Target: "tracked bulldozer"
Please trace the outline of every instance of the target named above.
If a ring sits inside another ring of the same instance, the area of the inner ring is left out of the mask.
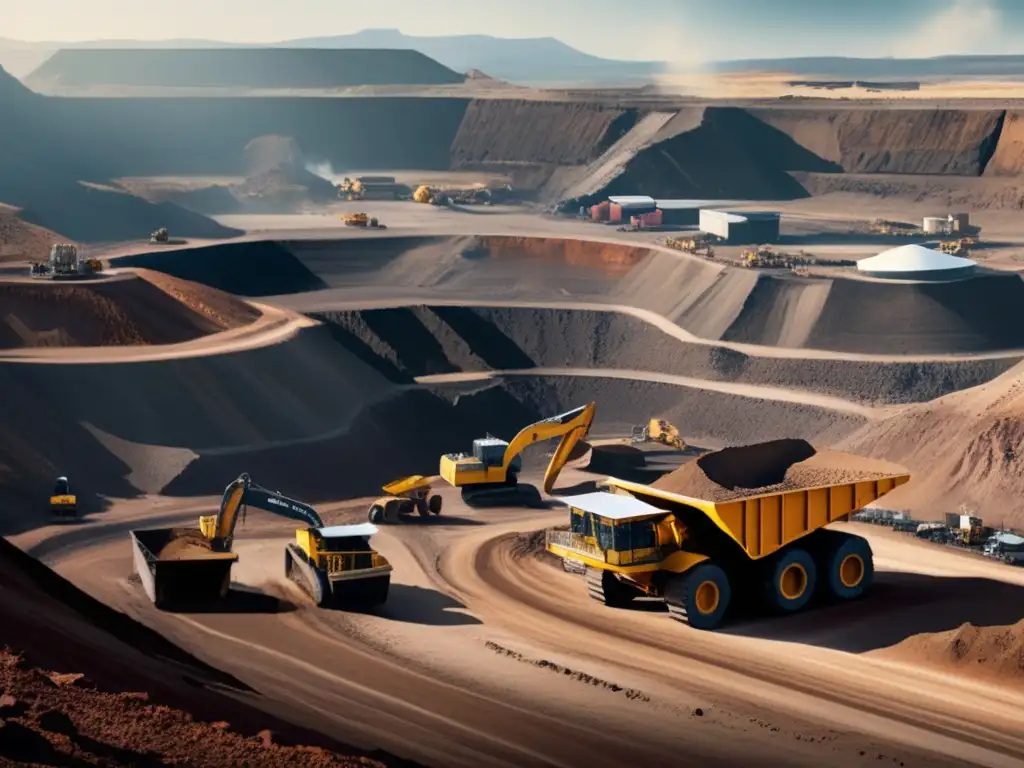
[[[372,549],[368,541],[378,530],[371,524],[325,527],[318,513],[308,505],[257,485],[244,473],[225,488],[217,515],[199,517],[199,529],[179,528],[136,530],[130,531],[134,552],[134,566],[147,594],[159,608],[215,604],[228,596],[231,568],[239,557],[233,550],[234,532],[238,520],[250,505],[283,517],[302,521],[306,526],[296,530],[296,541],[287,545],[284,566],[285,576],[298,584],[318,606],[365,607],[386,602],[392,567],[384,557]]]
[[[151,233],[150,238],[150,244],[167,244],[169,241],[169,233],[167,228],[160,228]]]
[[[521,453],[528,445],[557,437],[562,437],[548,465],[543,482],[544,493],[550,493],[560,472],[578,441],[587,436],[594,417],[596,405],[592,402],[586,405],[557,416],[539,421],[524,428],[509,442],[490,436],[473,440],[472,453],[455,453],[443,455],[440,460],[440,476],[454,487],[460,488],[463,501],[469,506],[511,506],[539,504],[540,500],[535,488],[518,484],[518,476],[522,468]]]
[[[431,515],[440,515],[442,508],[442,499],[440,495],[429,493],[432,489],[431,479],[420,475],[413,475],[392,482],[382,487],[386,496],[376,499],[371,505],[368,512],[368,518],[371,523],[380,523],[393,524],[416,513],[425,519]]]

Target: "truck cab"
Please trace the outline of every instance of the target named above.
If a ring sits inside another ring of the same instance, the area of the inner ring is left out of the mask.
[[[53,492],[49,500],[49,506],[51,514],[57,517],[66,518],[77,518],[77,499],[76,495],[72,493],[69,482],[67,477],[61,476],[56,479],[54,486]]]

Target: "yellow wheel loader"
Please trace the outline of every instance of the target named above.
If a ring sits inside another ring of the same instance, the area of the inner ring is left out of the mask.
[[[440,460],[440,475],[447,483],[462,490],[462,498],[468,506],[531,505],[541,502],[535,490],[529,485],[532,494],[518,484],[518,476],[522,466],[521,453],[528,445],[557,437],[562,437],[546,469],[543,486],[545,493],[550,493],[561,470],[578,441],[587,436],[594,417],[596,405],[592,402],[568,412],[527,426],[508,442],[490,436],[473,440],[472,454],[456,453],[443,455]]]
[[[681,451],[686,450],[686,444],[681,435],[678,427],[665,420],[652,418],[644,427],[633,429],[634,434],[640,436],[636,442],[653,441],[669,446]]]
[[[378,530],[370,524],[326,527],[317,512],[310,506],[259,486],[244,473],[225,489],[217,515],[199,517],[199,529],[177,528],[134,530],[130,532],[134,549],[134,566],[147,594],[159,608],[215,603],[226,598],[230,584],[230,570],[239,557],[232,550],[234,530],[240,514],[244,517],[248,504],[287,518],[303,521],[307,526],[296,530],[296,542],[286,545],[285,576],[297,583],[320,606],[367,607],[386,602],[392,567],[385,558],[371,548],[369,540]]]
[[[737,598],[759,598],[773,613],[788,614],[803,610],[817,594],[835,602],[860,598],[873,581],[873,562],[870,544],[862,537],[824,528],[831,522],[849,519],[852,514],[910,479],[909,473],[879,472],[854,482],[735,496],[724,502],[690,497],[646,485],[611,479],[605,483],[612,490],[562,498],[570,509],[570,530],[546,532],[546,550],[563,559],[566,570],[585,570],[588,593],[594,599],[612,607],[626,607],[637,597],[655,597],[664,599],[671,617],[700,630],[718,629]]]
[[[67,477],[61,476],[56,479],[54,489],[49,501],[49,509],[52,516],[63,519],[78,519],[77,496],[72,493]]]
[[[368,522],[392,524],[400,522],[404,518],[416,513],[425,518],[431,515],[440,515],[442,507],[442,499],[440,495],[429,493],[432,489],[431,478],[420,475],[413,475],[389,483],[382,488],[386,496],[376,499],[371,505],[368,512]]]

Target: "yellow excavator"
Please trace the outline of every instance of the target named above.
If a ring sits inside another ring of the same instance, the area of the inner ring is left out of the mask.
[[[297,583],[318,605],[368,607],[386,602],[392,568],[386,559],[370,547],[369,538],[378,531],[370,524],[325,527],[317,511],[308,505],[257,485],[244,473],[225,488],[217,515],[199,517],[199,529],[166,528],[131,531],[135,569],[149,597],[160,609],[179,604],[192,605],[224,600],[230,585],[230,569],[239,557],[232,549],[235,526],[250,505],[284,517],[304,522],[307,526],[296,530],[296,542],[286,545],[285,576]]]
[[[472,454],[456,453],[443,455],[440,460],[440,475],[448,484],[461,489],[463,501],[470,506],[488,506],[530,504],[540,501],[533,486],[519,486],[518,475],[522,467],[521,453],[528,445],[557,437],[562,437],[549,463],[544,477],[543,490],[550,494],[560,472],[578,441],[587,436],[595,414],[596,404],[592,402],[560,415],[539,421],[524,428],[509,442],[490,436],[473,440]]]

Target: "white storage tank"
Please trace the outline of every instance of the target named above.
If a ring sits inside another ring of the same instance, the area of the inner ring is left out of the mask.
[[[947,217],[925,217],[923,220],[923,232],[926,234],[945,234],[949,228],[949,223]]]

